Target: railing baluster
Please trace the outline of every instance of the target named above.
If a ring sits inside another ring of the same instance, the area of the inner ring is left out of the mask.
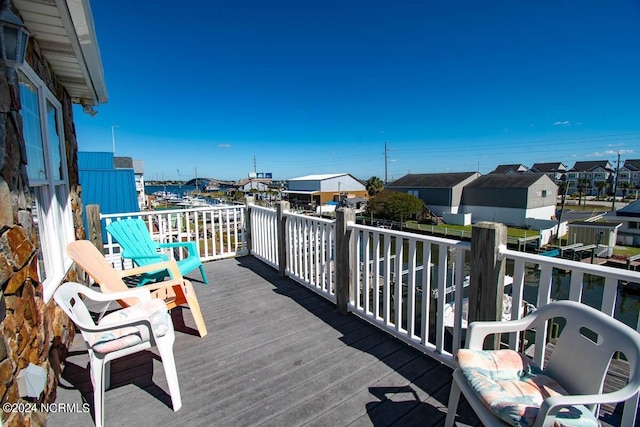
[[[402,264],[403,258],[403,238],[397,237],[395,240],[395,261],[394,265],[395,275],[394,300],[395,316],[395,326],[397,331],[401,331],[402,327],[403,313],[403,268]]]
[[[615,312],[615,308],[617,296],[618,286],[618,282],[617,278],[607,277],[605,280],[603,292],[603,297],[601,311],[609,316],[614,317]]]
[[[383,294],[383,318],[386,325],[390,325],[390,314],[391,298],[390,294],[391,274],[391,242],[392,238],[388,235],[384,235],[384,271]]]
[[[444,351],[444,312],[446,296],[446,285],[448,253],[447,246],[441,243],[438,247],[438,281],[437,285],[438,293],[438,297],[436,301],[437,316],[436,331],[436,345],[437,351],[442,352]],[[461,314],[461,309],[457,311]]]
[[[525,268],[525,264],[524,260],[515,260],[512,290],[512,308],[511,319],[514,320],[520,318],[519,313],[524,302],[523,298],[524,288]],[[521,335],[520,332],[509,333],[509,348],[513,350],[517,350]]]
[[[416,251],[416,240],[410,238],[408,248],[408,266],[407,289],[407,333],[410,338],[416,338],[415,333],[415,305],[416,283],[416,261],[417,256]]]
[[[455,288],[456,303],[455,307],[462,307],[463,303],[464,266],[465,254],[463,250],[457,248],[456,253],[456,262],[454,278],[455,282],[453,285]],[[461,316],[455,316],[454,322],[453,337],[452,354],[455,354],[461,345]]]
[[[431,243],[423,242],[423,260],[422,293],[421,331],[421,343],[424,347],[429,343],[428,338],[429,338],[430,328],[429,319],[430,321],[431,295]]]
[[[365,313],[371,313],[371,306],[369,296],[372,289],[375,289],[375,286],[372,288],[370,256],[371,256],[370,239],[371,235],[370,231],[363,231],[364,236],[364,240],[363,244],[364,254],[362,258],[362,270],[363,268],[362,274],[364,281],[364,291],[363,289],[364,298],[363,305]]]
[[[381,311],[380,302],[380,279],[381,275],[380,266],[380,240],[381,234],[376,232],[374,235],[374,279],[374,298],[375,320],[381,320],[382,318],[380,311]]]

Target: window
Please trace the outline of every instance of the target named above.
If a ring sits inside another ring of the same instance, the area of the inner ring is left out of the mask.
[[[541,197],[545,198],[546,196],[547,198],[548,192],[547,190],[546,190],[542,190],[541,195]]]
[[[25,64],[19,72],[19,85],[22,108],[23,128],[27,158],[27,174],[29,181],[29,187],[33,200],[32,213],[36,227],[36,235],[38,247],[38,276],[43,285],[45,302],[50,299],[56,287],[62,280],[71,263],[66,255],[65,246],[74,239],[73,224],[65,159],[61,105],[42,81],[29,66]]]

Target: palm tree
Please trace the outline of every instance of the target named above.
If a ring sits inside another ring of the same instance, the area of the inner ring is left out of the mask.
[[[624,200],[625,197],[629,190],[633,188],[633,185],[629,182],[623,182],[625,183],[621,183],[622,199]]]
[[[591,182],[586,178],[579,178],[578,181],[578,188],[580,195],[578,206],[580,205],[584,191],[589,184]],[[586,202],[586,195],[585,197],[585,204]]]
[[[368,194],[371,198],[384,189],[384,185],[383,181],[379,178],[375,176],[373,176],[366,181],[366,189],[368,193]]]
[[[594,185],[596,185],[598,192],[598,199],[600,199],[602,195],[607,184],[605,181],[599,181]]]

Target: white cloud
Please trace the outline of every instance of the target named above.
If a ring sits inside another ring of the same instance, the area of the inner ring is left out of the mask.
[[[232,146],[229,144],[222,143],[217,146],[220,148],[229,148]]]
[[[570,121],[557,121],[553,123],[555,127],[556,126],[571,126],[571,125]]]
[[[633,154],[635,150],[606,150],[601,152],[596,152],[586,155],[589,157],[610,157],[615,156],[619,153],[620,155]]]

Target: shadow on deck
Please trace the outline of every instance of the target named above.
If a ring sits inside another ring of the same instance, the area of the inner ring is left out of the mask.
[[[451,369],[413,349],[352,315],[340,316],[332,304],[290,279],[279,277],[275,270],[253,257],[243,257],[204,264],[211,284],[203,285],[197,272],[190,275],[198,296],[209,334],[200,339],[188,309],[175,309],[172,314],[176,330],[175,354],[183,405],[179,412],[173,412],[163,370],[156,353],[148,351],[112,362],[112,386],[105,394],[105,425],[181,425],[224,426],[267,425],[279,426],[408,425],[435,426],[443,425],[451,380]],[[91,381],[88,372],[88,355],[79,333],[68,356],[58,391],[57,402],[81,405],[86,402],[93,406]],[[48,426],[84,426],[93,424],[92,412],[58,412],[50,415]],[[465,403],[459,407],[459,425],[475,425],[479,422]]]

